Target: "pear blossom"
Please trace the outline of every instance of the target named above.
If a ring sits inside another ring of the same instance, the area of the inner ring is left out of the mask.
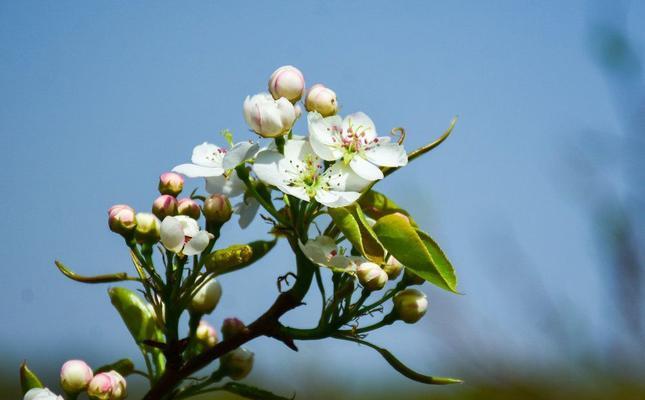
[[[182,164],[177,166],[172,169],[173,172],[179,173],[191,178],[203,177],[206,181],[206,191],[212,194],[222,194],[232,197],[238,196],[244,192],[245,186],[243,182],[238,178],[235,172],[229,171],[253,156],[258,151],[259,147],[257,144],[250,141],[244,141],[235,144],[229,150],[207,142],[197,146],[193,150],[191,159],[191,163]]]
[[[261,136],[267,138],[273,138],[282,136],[290,131],[296,119],[296,111],[293,104],[287,98],[281,97],[276,100],[268,93],[260,93],[245,99],[243,106],[244,119],[252,130]]]
[[[364,179],[371,181],[382,179],[384,175],[379,167],[397,167],[404,166],[408,163],[407,154],[403,146],[397,143],[391,142],[390,137],[378,137],[374,124],[366,114],[360,112],[349,115],[343,119],[339,116],[324,117],[316,112],[310,112],[308,116],[308,124],[309,136],[312,148],[319,157],[327,161],[343,160],[345,165],[349,165],[354,172]]]
[[[168,250],[190,256],[199,254],[206,249],[210,241],[214,237],[211,233],[201,230],[196,220],[186,216],[180,215],[176,216],[169,216],[164,219],[161,224],[160,233],[161,242]]]
[[[234,213],[239,215],[238,225],[243,229],[247,228],[253,220],[259,209],[260,204],[255,197],[249,196],[245,196],[241,203],[237,203],[234,207]]]
[[[58,396],[52,392],[47,388],[33,388],[25,393],[23,400],[63,400],[63,396]]]
[[[283,154],[270,148],[259,152],[253,165],[253,171],[261,181],[274,186],[283,192],[305,201],[310,201],[314,199],[320,203],[329,207],[343,207],[355,202],[361,195],[360,191],[367,187],[369,181],[361,178],[342,163],[334,163],[326,169],[323,160],[316,155],[308,141],[296,139],[286,140]]]
[[[349,257],[344,255],[338,248],[334,239],[328,236],[322,235],[314,239],[308,241],[304,244],[299,241],[299,247],[308,259],[321,266],[330,268],[337,271],[354,273],[359,265],[366,261],[359,257]]]
[[[293,103],[300,99],[304,91],[305,83],[303,75],[301,71],[295,67],[290,65],[286,65],[279,68],[272,73],[269,80],[268,87],[274,99],[278,99],[283,97]]]

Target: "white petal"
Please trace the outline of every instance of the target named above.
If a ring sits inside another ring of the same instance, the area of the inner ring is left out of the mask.
[[[244,183],[238,178],[236,174],[232,174],[227,177],[223,176],[213,177],[206,178],[206,191],[211,194],[221,194],[225,195],[229,197],[234,197],[239,195],[244,192],[245,187]]]
[[[162,222],[160,228],[160,241],[169,251],[178,252],[183,248],[185,235],[180,222],[176,217],[168,216]]]
[[[364,151],[366,158],[371,162],[377,165],[387,167],[395,167],[407,165],[408,160],[407,158],[407,154],[403,146],[396,143],[382,143]]]
[[[239,203],[236,207],[236,212],[240,217],[238,222],[240,227],[244,229],[248,227],[255,217],[260,205],[258,201],[254,197],[250,197]]]
[[[309,155],[315,155],[308,141],[304,140],[300,140],[290,139],[292,140],[287,140],[284,146],[284,157],[288,160],[303,160]]]
[[[279,171],[278,162],[284,158],[278,151],[267,150],[259,153],[257,156],[252,168],[253,171],[260,180],[270,185],[276,186],[280,186],[284,184],[284,178]]]
[[[337,195],[325,190],[320,189],[316,191],[315,200],[324,205],[328,205],[333,204],[339,199],[338,195]]]
[[[305,189],[303,187],[295,186],[294,186],[281,185],[277,187],[283,192],[287,194],[289,194],[302,200],[305,201],[309,202],[311,200]]]
[[[339,129],[342,122],[338,116],[323,118],[318,112],[312,112],[308,114],[308,126],[310,142],[311,146],[316,154],[321,158],[327,161],[333,161],[341,158],[343,153],[339,146],[341,142]],[[338,129],[332,129],[335,125]]]
[[[198,222],[194,219],[187,216],[179,215],[174,217],[180,223],[183,233],[184,237],[194,237],[200,230]]]
[[[375,126],[371,119],[365,114],[361,112],[356,112],[358,113],[351,114],[345,117],[342,124],[343,134],[346,135],[350,127],[352,128],[354,134],[356,134],[366,139],[368,142],[377,137]]]
[[[376,166],[359,155],[357,153],[352,159],[349,164],[353,171],[359,176],[364,179],[371,181],[382,179],[384,176],[380,168]]]
[[[227,153],[223,159],[223,168],[227,169],[231,169],[242,163],[246,160],[252,158],[259,148],[259,144],[248,141],[236,143]]]
[[[335,162],[324,174],[328,179],[329,189],[339,191],[351,191],[360,192],[366,188],[371,182],[362,178],[352,171],[350,167],[346,166],[341,162]]]
[[[290,101],[283,97],[282,97],[276,101],[276,104],[281,116],[282,127],[283,131],[290,130],[292,126],[296,119],[296,111],[293,105]]]
[[[195,147],[192,154],[191,160],[193,164],[196,164],[201,166],[222,168],[222,160],[226,152],[225,150],[215,145],[206,142],[202,144]]]
[[[205,231],[199,231],[192,239],[187,242],[184,248],[183,253],[188,256],[196,255],[199,254],[206,249],[211,239],[209,233]]]
[[[361,193],[349,191],[343,192],[339,192],[331,191],[331,193],[337,195],[339,199],[332,203],[326,205],[331,208],[342,207],[348,206],[353,203],[359,199],[361,195]]]
[[[217,167],[209,167],[201,166],[193,164],[182,164],[173,168],[172,171],[186,176],[191,178],[202,177],[208,177],[219,176],[224,173],[224,169]]]
[[[306,245],[299,242],[299,245],[304,254],[312,261],[321,265],[326,265],[337,249],[334,239],[327,236],[321,235],[315,239],[307,241]]]

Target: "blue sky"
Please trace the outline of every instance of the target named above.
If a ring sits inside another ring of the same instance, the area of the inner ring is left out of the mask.
[[[0,146],[4,167],[0,169],[1,203],[5,220],[0,232],[4,276],[0,283],[0,350],[8,367],[27,357],[37,365],[60,364],[67,358],[82,357],[98,363],[137,352],[108,301],[105,287],[85,286],[66,280],[54,268],[53,259],[61,259],[80,273],[93,274],[130,269],[126,248],[106,227],[106,209],[114,203],[128,203],[140,210],[148,209],[156,194],[157,175],[188,159],[193,146],[204,141],[220,142],[219,131],[228,127],[239,139],[252,138],[240,114],[244,96],[264,90],[269,74],[280,65],[293,64],[302,70],[308,85],[321,82],[337,91],[343,113],[362,111],[371,116],[381,133],[400,125],[407,129],[409,150],[435,139],[457,114],[460,119],[452,137],[438,149],[378,186],[405,207],[443,246],[456,266],[464,296],[449,295],[426,286],[432,305],[426,319],[416,326],[397,325],[372,337],[420,370],[445,374],[453,371],[449,359],[460,356],[460,347],[444,345],[447,337],[456,335],[465,341],[504,350],[509,357],[550,359],[558,351],[542,335],[541,322],[516,303],[523,295],[538,304],[548,297],[571,306],[594,327],[593,340],[601,340],[609,331],[595,246],[585,207],[566,173],[567,150],[585,129],[616,133],[621,126],[606,83],[588,53],[587,30],[591,15],[589,2],[464,2],[189,2],[20,2],[0,3]],[[348,373],[370,361],[361,376],[385,373],[389,368],[368,350],[341,342],[302,343],[300,354],[293,354],[270,340],[253,343],[259,369],[267,370],[276,359],[289,365],[275,379],[280,381],[304,367]],[[275,277],[290,269],[289,253],[283,244],[260,266],[222,279],[224,298],[210,321],[216,324],[233,314],[248,322],[264,310],[275,295]],[[228,225],[222,245],[266,236],[266,226],[259,222],[246,231]],[[632,35],[642,45],[645,33],[635,28],[645,17],[645,7],[633,4],[627,23]],[[314,321],[306,310],[300,310],[287,321],[302,326]],[[188,183],[189,188],[203,185],[198,179]],[[47,361],[42,353],[58,349]]]

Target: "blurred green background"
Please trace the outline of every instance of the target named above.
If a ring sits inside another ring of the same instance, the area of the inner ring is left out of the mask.
[[[128,255],[119,239],[107,231],[105,211],[112,204],[126,202],[143,211],[153,202],[158,174],[188,159],[193,146],[204,141],[219,142],[219,129],[230,128],[238,139],[251,138],[240,113],[244,96],[263,90],[269,74],[280,65],[293,64],[303,70],[308,85],[321,81],[337,91],[343,114],[361,110],[372,117],[381,133],[404,125],[409,151],[438,137],[456,113],[460,118],[452,137],[427,157],[416,162],[377,187],[407,209],[441,243],[459,272],[461,297],[423,286],[430,299],[429,313],[417,326],[397,325],[370,335],[370,340],[389,349],[411,367],[423,373],[464,378],[464,385],[433,388],[405,380],[369,349],[332,341],[301,343],[298,354],[271,340],[261,338],[249,346],[256,354],[256,366],[248,381],[283,395],[306,399],[645,399],[645,296],[643,287],[645,236],[645,90],[642,65],[645,54],[645,3],[624,1],[368,2],[157,2],[1,1],[0,6],[0,143],[5,168],[0,169],[4,218],[0,234],[4,276],[0,281],[0,399],[19,399],[17,367],[24,358],[55,391],[59,366],[69,358],[84,358],[95,367],[128,355],[140,363],[136,349],[109,302],[104,288],[83,286],[64,279],[52,265],[57,258],[87,275],[129,268]],[[293,268],[282,244],[261,265],[222,280],[225,296],[210,321],[217,326],[229,315],[251,322],[276,295],[275,278]],[[222,245],[265,237],[266,227],[260,220],[244,231],[229,223]],[[303,307],[285,319],[290,325],[308,327],[313,317]],[[131,399],[140,397],[142,380],[130,379]],[[317,295],[306,301],[316,311]],[[188,188],[203,186],[197,179]]]

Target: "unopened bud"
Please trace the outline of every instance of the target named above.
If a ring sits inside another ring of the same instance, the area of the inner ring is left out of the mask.
[[[66,393],[75,394],[85,390],[93,377],[93,371],[88,365],[88,364],[81,360],[69,360],[62,365],[60,373],[60,383],[62,388]]]
[[[198,326],[195,334],[197,339],[202,343],[208,347],[214,347],[217,342],[218,342],[217,333],[214,327],[207,322],[203,320],[201,320]]]
[[[393,299],[395,311],[400,319],[407,323],[415,323],[426,313],[428,305],[427,296],[419,290],[411,288],[408,288],[396,294]]]
[[[288,65],[279,68],[273,72],[269,80],[268,87],[274,99],[278,99],[283,97],[293,103],[297,102],[301,97],[303,93],[305,85],[304,77],[300,70],[292,66]]]
[[[204,201],[203,212],[205,217],[208,222],[222,224],[230,220],[233,213],[230,201],[227,196],[220,194],[213,194]]]
[[[221,330],[223,337],[225,340],[238,334],[246,329],[245,325],[242,321],[237,318],[226,318],[223,322]]]
[[[107,372],[103,372],[105,373],[100,373],[94,376],[90,382],[87,389],[87,393],[90,398],[100,400],[110,400],[112,395],[114,380],[113,376]]]
[[[221,285],[217,282],[215,278],[212,278],[200,287],[194,294],[189,307],[192,312],[203,314],[209,314],[215,309],[221,297],[222,293]]]
[[[173,196],[177,196],[183,189],[184,182],[184,178],[180,175],[176,173],[172,172],[167,172],[160,175],[158,189],[161,194],[165,194]]]
[[[374,263],[370,262],[365,262],[358,266],[357,271],[356,269],[357,276],[362,286],[372,291],[381,289],[386,284],[388,280],[388,276],[384,270],[378,265]]]
[[[309,111],[315,111],[319,113],[324,117],[330,116],[336,114],[338,110],[338,105],[335,92],[321,84],[316,84],[311,87],[307,93],[305,100],[305,108]]]
[[[130,235],[134,230],[136,225],[135,212],[133,208],[127,205],[119,204],[111,207],[108,211],[108,224],[111,231],[123,235]]]
[[[189,198],[182,198],[177,201],[177,214],[187,216],[196,220],[200,218],[201,212],[200,207],[197,202]]]
[[[136,222],[135,237],[139,242],[152,244],[158,242],[160,237],[160,222],[158,218],[154,215],[150,213],[143,213],[141,212],[136,214]]]
[[[121,400],[127,398],[127,383],[124,377],[116,371],[112,370],[107,373],[112,377],[112,390],[110,400]]]
[[[390,256],[386,263],[383,267],[383,271],[384,270],[388,276],[389,280],[393,280],[397,278],[403,270],[403,266],[397,259],[392,256]]]
[[[240,347],[224,355],[221,360],[221,365],[231,379],[236,380],[240,380],[246,377],[251,371],[253,367],[254,357],[254,353],[244,348]]]
[[[403,279],[406,283],[408,285],[422,285],[426,280],[415,273],[410,270],[406,268],[404,272],[404,276]]]
[[[170,195],[165,194],[159,196],[153,203],[152,209],[152,213],[156,216],[161,220],[168,216],[173,216],[177,214],[177,210],[178,206],[176,198]]]

